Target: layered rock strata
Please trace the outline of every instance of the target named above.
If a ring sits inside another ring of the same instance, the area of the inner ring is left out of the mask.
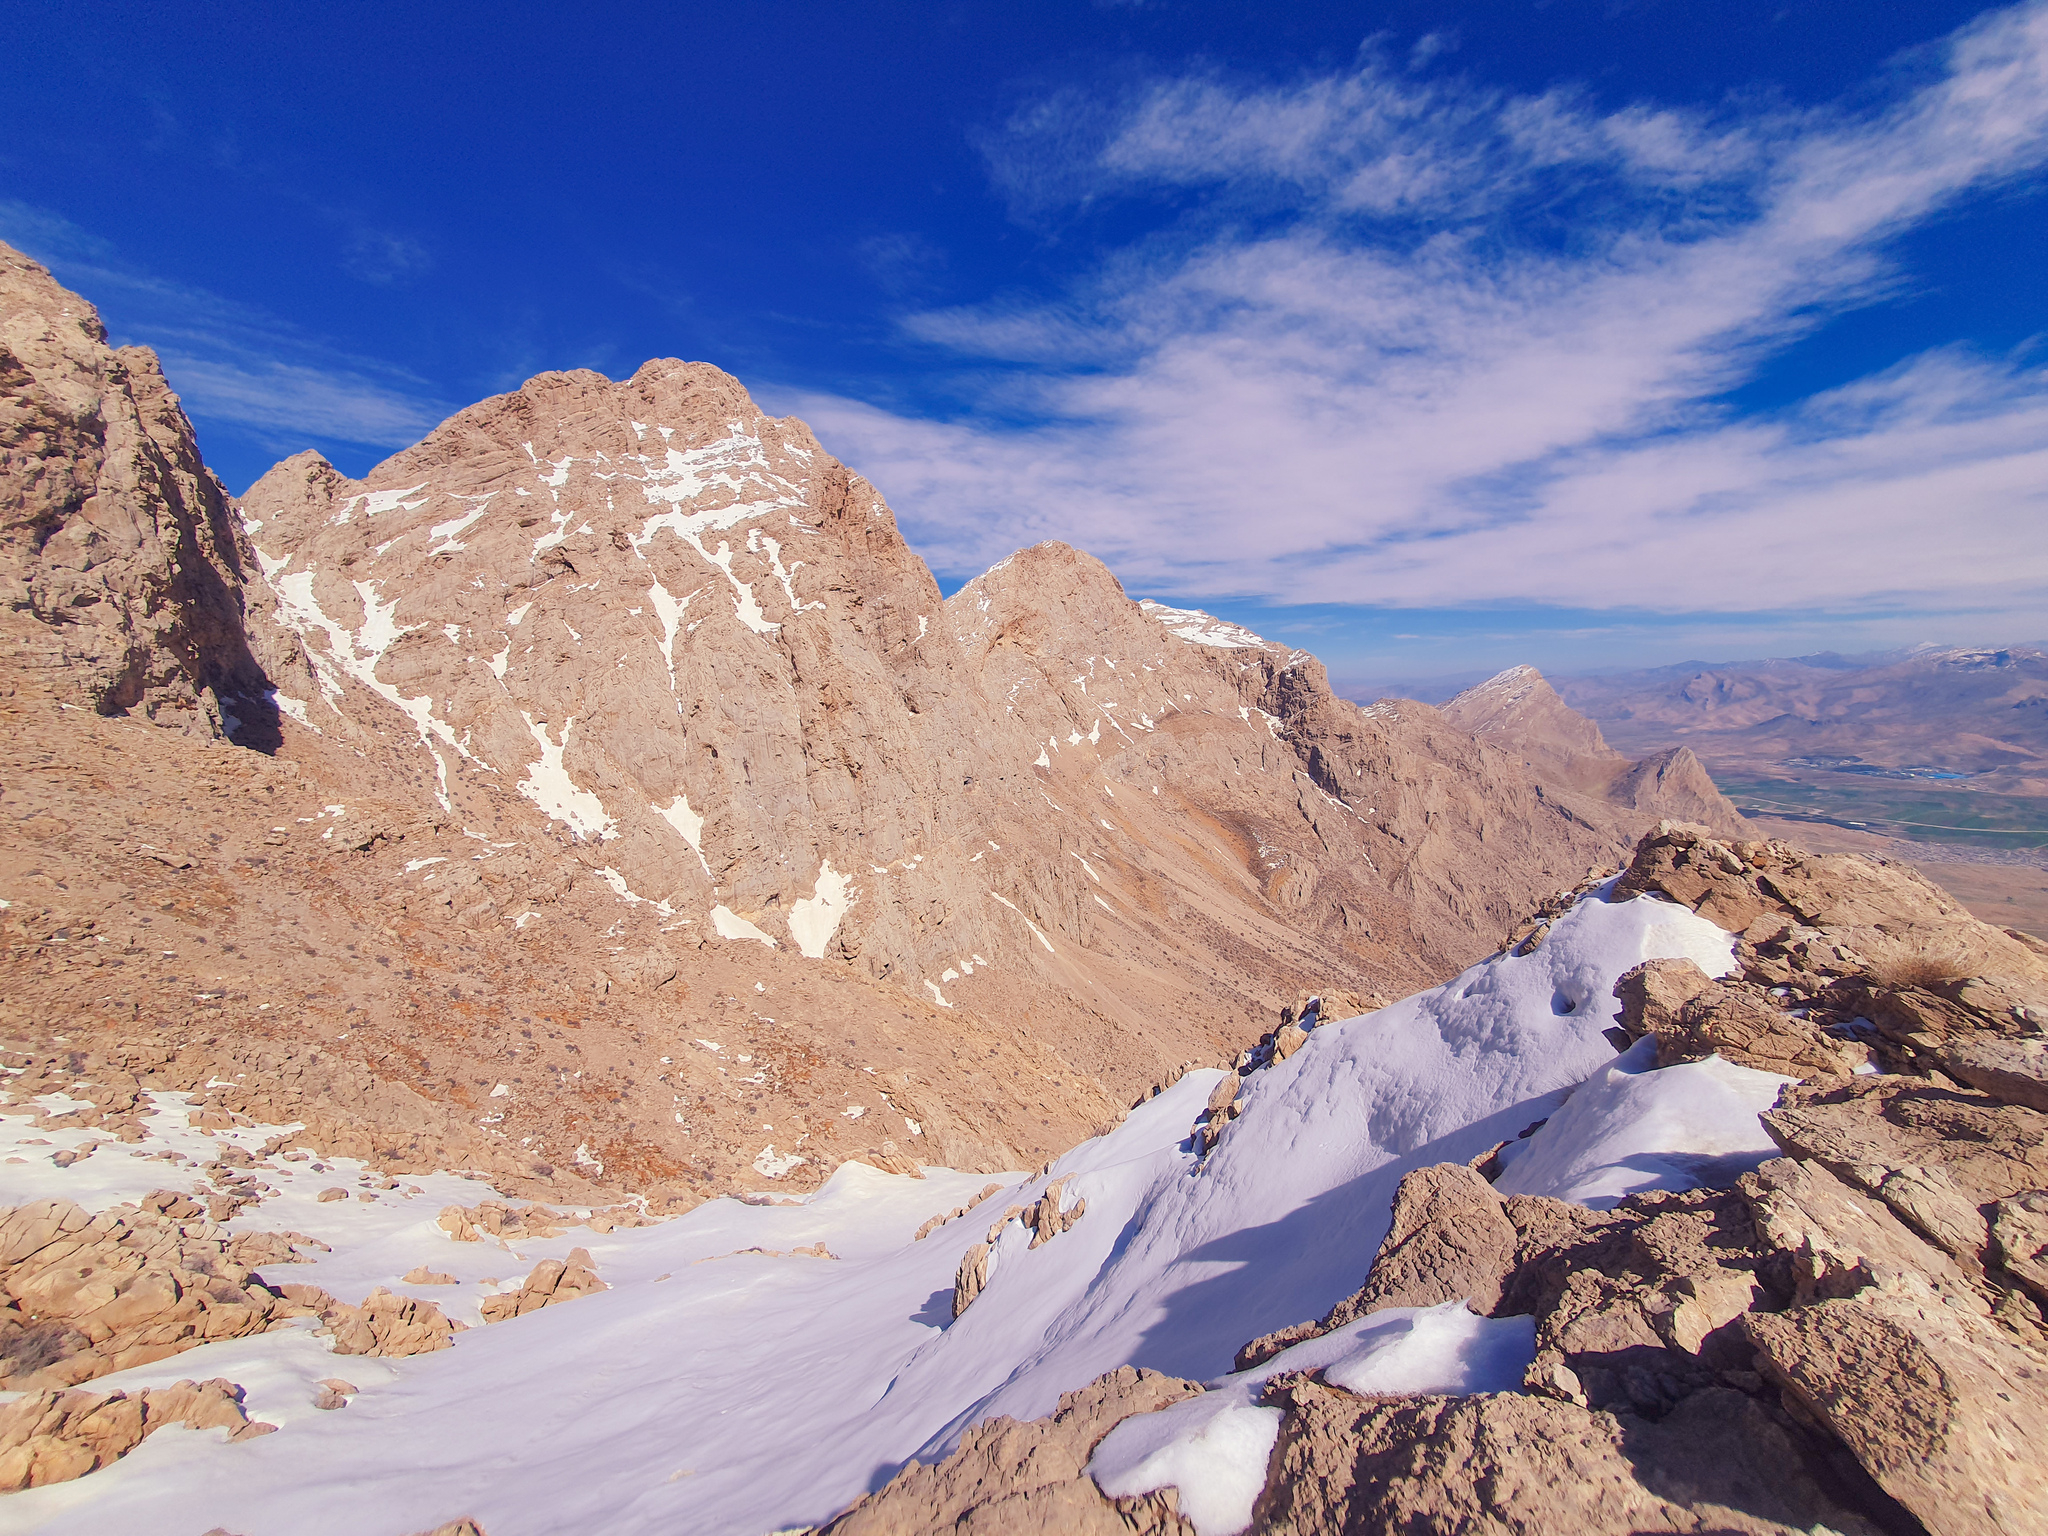
[[[444,1317],[436,1307],[376,1290],[359,1306],[346,1305],[317,1287],[291,1282],[269,1283],[251,1267],[295,1262],[310,1240],[276,1232],[230,1235],[187,1198],[166,1191],[137,1206],[121,1206],[94,1216],[69,1201],[43,1200],[0,1212],[0,1389],[23,1391],[61,1389],[214,1342],[265,1332],[299,1318],[316,1317],[332,1335],[336,1354],[408,1355],[446,1348],[461,1325]]]
[[[119,1460],[155,1431],[177,1423],[197,1429],[226,1428],[232,1441],[273,1432],[277,1426],[249,1420],[242,1406],[243,1388],[222,1378],[203,1382],[183,1381],[134,1393],[36,1390],[0,1408],[0,1493],[71,1480]]]

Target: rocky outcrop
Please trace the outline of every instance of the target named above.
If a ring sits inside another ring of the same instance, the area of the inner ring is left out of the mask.
[[[1099,1493],[1084,1471],[1097,1445],[1120,1422],[1134,1413],[1154,1411],[1202,1390],[1197,1384],[1126,1365],[1063,1397],[1053,1415],[1026,1423],[999,1417],[970,1429],[953,1455],[931,1468],[912,1463],[880,1490],[867,1496],[822,1528],[819,1536],[949,1536],[955,1533],[1041,1533],[1050,1536],[1194,1536],[1194,1526],[1179,1515],[1171,1493],[1111,1501]]]
[[[485,1323],[506,1321],[546,1307],[610,1289],[596,1274],[593,1260],[587,1249],[576,1248],[563,1260],[544,1260],[537,1264],[518,1290],[487,1298],[480,1306]]]
[[[1073,1227],[1087,1212],[1086,1198],[1077,1198],[1071,1206],[1063,1207],[1066,1179],[1051,1180],[1035,1202],[1011,1206],[990,1224],[985,1241],[972,1245],[964,1254],[957,1268],[953,1297],[953,1316],[957,1319],[985,1289],[994,1268],[996,1246],[1005,1227],[1014,1220],[1033,1233],[1028,1247],[1035,1249]]]
[[[533,1240],[557,1237],[568,1227],[583,1225],[602,1232],[645,1225],[646,1219],[630,1208],[593,1211],[583,1216],[568,1215],[538,1203],[521,1206],[499,1201],[484,1201],[470,1207],[451,1205],[444,1208],[437,1217],[437,1225],[455,1242],[479,1242],[488,1238],[507,1243],[514,1240]]]
[[[1715,981],[1690,960],[1658,960],[1632,969],[1618,981],[1613,994],[1623,1003],[1620,1028],[1633,1039],[1648,1034],[1658,1038],[1658,1065],[1697,1060],[1716,1053],[1739,1065],[1790,1076],[1852,1072],[1871,1061],[1871,1048],[1813,1022],[1810,1014],[1791,1012],[1771,990],[1753,983]]]
[[[113,348],[94,308],[55,283],[45,267],[0,244],[0,603],[7,610],[10,663],[58,698],[79,698],[106,715],[137,710],[154,719],[271,746],[277,740],[275,713],[265,699],[266,680],[250,654],[243,629],[243,585],[251,563],[224,489],[202,462],[190,426],[153,353],[141,347]]]
[[[1470,1167],[1443,1164],[1407,1175],[1397,1190],[1390,1229],[1364,1286],[1317,1321],[1298,1323],[1251,1340],[1235,1356],[1234,1369],[1242,1371],[1261,1364],[1293,1346],[1387,1306],[1433,1306],[1446,1301],[1470,1299],[1476,1310],[1488,1310],[1497,1302],[1504,1279],[1514,1263],[1518,1235],[1487,1182]]]
[[[1649,962],[1616,986],[1629,1034],[1656,1036],[1664,1062],[1718,1053],[1792,1078],[1761,1122],[1784,1154],[1726,1187],[1634,1193],[1605,1211],[1523,1194],[1502,1198],[1484,1176],[1499,1160],[1416,1169],[1400,1183],[1387,1235],[1360,1289],[1323,1317],[1248,1342],[1235,1367],[1271,1369],[1282,1351],[1388,1307],[1458,1303],[1495,1318],[1531,1318],[1535,1349],[1520,1392],[1460,1396],[1355,1396],[1308,1370],[1269,1375],[1260,1401],[1283,1414],[1252,1532],[1494,1530],[1808,1532],[2007,1536],[2048,1527],[2048,1476],[2033,1444],[2048,1407],[2048,1115],[2038,1108],[2042,963],[2033,947],[1976,922],[1914,874],[1864,859],[1819,860],[1781,844],[1721,844],[1700,828],[1665,827],[1645,838],[1619,888],[1686,902],[1741,936],[1732,973],[1711,979],[1689,962]],[[1054,1492],[1034,1473],[1033,1490],[1096,1517],[1109,1506],[1078,1469]],[[906,1488],[964,1486],[970,1467],[958,1457],[897,1479]],[[1009,1491],[1003,1470],[977,1466],[976,1499],[992,1506]],[[942,1529],[933,1505],[900,1528]]]
[[[1587,797],[1652,818],[1668,818],[1702,824],[1723,835],[1740,835],[1744,820],[1688,746],[1671,747],[1634,762],[1609,746],[1597,724],[1572,708],[1534,667],[1515,666],[1456,696],[1441,707],[1443,715],[1484,742],[1518,756],[1544,785],[1572,796]]]
[[[1615,991],[1623,1003],[1621,1026],[1633,1036],[1658,1034],[1661,1060],[1696,1059],[1715,1049],[1739,1062],[1802,1077],[1818,1072],[1850,1072],[1872,1060],[1904,1072],[1939,1071],[2031,1104],[2041,1102],[2039,1023],[2048,1016],[2048,963],[2026,939],[1977,921],[1949,896],[1907,867],[1857,855],[1815,856],[1781,842],[1720,842],[1700,829],[1663,824],[1645,839],[1615,888],[1618,899],[1648,891],[1686,905],[1737,935],[1738,975],[1713,982],[1679,962],[1653,962],[1624,976]]]
[[[69,1201],[43,1200],[0,1212],[0,1387],[17,1391],[60,1388],[165,1358],[202,1344],[264,1332],[301,1317],[318,1317],[333,1334],[336,1354],[408,1355],[446,1347],[459,1326],[430,1305],[375,1290],[360,1307],[344,1304],[317,1287],[287,1282],[272,1286],[248,1267],[249,1261],[291,1262],[295,1246],[321,1246],[293,1234],[248,1233],[230,1237],[195,1202],[164,1191],[138,1206],[123,1206],[94,1216]]]
[[[1830,1497],[1828,1469],[1793,1430],[1747,1395],[1725,1388],[1705,1389],[1660,1419],[1593,1411],[1576,1404],[1530,1396],[1362,1398],[1315,1380],[1296,1377],[1275,1382],[1266,1401],[1286,1411],[1254,1531],[1299,1536],[1329,1532],[1444,1531],[1574,1532],[1592,1536],[1705,1531],[1783,1536],[1826,1529],[1848,1536],[1877,1536],[1886,1529]]]
[[[360,1305],[347,1305],[311,1288],[286,1285],[278,1289],[319,1316],[333,1335],[333,1352],[339,1355],[398,1357],[434,1352],[451,1347],[454,1334],[467,1326],[444,1316],[435,1304],[393,1294],[383,1287],[373,1288]]]
[[[931,1233],[951,1221],[964,1216],[1002,1188],[1000,1184],[990,1183],[973,1200],[944,1213],[936,1214],[918,1227],[913,1236],[913,1240],[921,1241]]]
[[[274,1431],[277,1426],[249,1420],[242,1406],[243,1388],[219,1378],[203,1382],[182,1380],[169,1387],[146,1389],[135,1393],[35,1390],[0,1408],[0,1493],[71,1480],[113,1463],[140,1444],[149,1435],[171,1424],[229,1429],[229,1440],[243,1440]]]
[[[129,1207],[93,1216],[70,1202],[43,1199],[0,1214],[0,1385],[17,1391],[67,1387],[103,1374],[158,1360],[206,1342],[257,1333],[305,1313],[234,1261],[229,1236],[195,1209],[184,1221]]]

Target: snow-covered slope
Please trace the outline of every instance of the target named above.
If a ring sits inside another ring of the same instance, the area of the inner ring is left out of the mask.
[[[1714,974],[1729,969],[1729,936],[1668,902],[1585,899],[1560,919],[1534,953],[1484,961],[1450,983],[1373,1014],[1322,1026],[1296,1054],[1247,1081],[1242,1112],[1204,1164],[1188,1136],[1220,1074],[1196,1071],[1033,1179],[1017,1178],[971,1213],[913,1242],[919,1224],[973,1196],[983,1178],[934,1170],[920,1182],[848,1163],[807,1203],[763,1208],[719,1200],[665,1224],[599,1236],[580,1228],[504,1251],[449,1241],[426,1198],[368,1225],[351,1202],[323,1205],[288,1191],[289,1216],[254,1206],[235,1228],[293,1226],[335,1245],[319,1264],[272,1275],[322,1285],[349,1302],[378,1282],[465,1311],[484,1293],[483,1271],[514,1284],[537,1260],[587,1246],[610,1291],[459,1335],[451,1351],[401,1360],[333,1359],[307,1327],[202,1348],[92,1384],[97,1390],[224,1375],[249,1387],[249,1413],[283,1432],[229,1446],[220,1431],[165,1430],[103,1472],[0,1500],[0,1531],[224,1528],[252,1536],[416,1530],[472,1514],[495,1536],[567,1531],[745,1533],[823,1520],[914,1455],[929,1460],[985,1415],[1037,1416],[1099,1373],[1126,1362],[1214,1380],[1250,1337],[1322,1312],[1359,1285],[1384,1234],[1396,1183],[1412,1167],[1474,1157],[1537,1122],[1501,1186],[1585,1198],[1694,1183],[1700,1160],[1761,1159],[1771,1148],[1754,1116],[1778,1081],[1717,1062],[1649,1074],[1604,1041],[1617,976],[1647,957],[1690,957]],[[1003,1227],[987,1288],[957,1321],[950,1316],[955,1269],[1007,1207],[1036,1199],[1053,1178],[1088,1206],[1077,1225],[1039,1246],[1016,1220]],[[38,1167],[33,1191],[107,1203],[123,1193],[104,1161],[158,1149],[99,1150],[93,1184]],[[339,1372],[362,1389],[343,1412],[313,1410],[314,1382]],[[413,1264],[460,1274],[458,1291],[402,1284]],[[821,1241],[836,1258],[790,1254]],[[162,1163],[135,1172],[156,1188]]]

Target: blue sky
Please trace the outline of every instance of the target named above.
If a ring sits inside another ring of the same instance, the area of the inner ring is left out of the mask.
[[[717,362],[875,481],[948,589],[1022,543],[1062,537],[1103,557],[1135,593],[1204,606],[1316,651],[1355,687],[1486,672],[1524,659],[1557,671],[2048,633],[2048,6],[1580,0],[1257,6],[1080,3],[741,7],[63,6],[16,0],[0,102],[0,231],[99,305],[117,339],[155,345],[232,489],[307,445],[357,474],[456,408],[552,367],[624,373],[657,354]]]

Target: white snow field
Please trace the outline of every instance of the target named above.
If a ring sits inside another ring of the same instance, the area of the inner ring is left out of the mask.
[[[1637,1052],[1618,1058],[1600,1031],[1614,1022],[1613,981],[1644,958],[1688,956],[1716,975],[1730,968],[1730,936],[1681,908],[1651,899],[1609,904],[1602,890],[1565,914],[1534,954],[1485,960],[1451,982],[1370,1015],[1322,1025],[1298,1053],[1247,1081],[1242,1114],[1202,1166],[1187,1137],[1220,1073],[1199,1070],[1036,1178],[1016,1176],[972,1213],[912,1242],[918,1224],[973,1197],[984,1177],[935,1169],[921,1182],[849,1163],[805,1203],[762,1207],[721,1199],[659,1226],[502,1245],[452,1242],[433,1221],[442,1204],[491,1197],[487,1185],[446,1175],[408,1180],[423,1193],[319,1204],[314,1194],[363,1171],[338,1160],[316,1175],[303,1163],[233,1229],[297,1229],[334,1245],[318,1263],[265,1272],[320,1285],[351,1302],[379,1283],[476,1322],[478,1301],[547,1258],[586,1246],[611,1290],[458,1335],[452,1350],[394,1361],[332,1356],[309,1326],[203,1348],[89,1384],[105,1390],[224,1375],[248,1388],[248,1412],[281,1432],[231,1446],[221,1430],[164,1429],[122,1461],[79,1480],[0,1497],[0,1532],[229,1531],[242,1536],[402,1536],[471,1514],[494,1536],[584,1532],[753,1536],[821,1521],[916,1457],[934,1460],[984,1416],[1042,1416],[1062,1394],[1125,1362],[1217,1383],[1217,1393],[1119,1428],[1098,1452],[1098,1477],[1120,1491],[1175,1482],[1206,1536],[1243,1528],[1277,1421],[1254,1403],[1256,1382],[1274,1370],[1319,1363],[1353,1390],[1496,1390],[1516,1383],[1531,1344],[1528,1320],[1478,1320],[1461,1307],[1383,1311],[1233,1379],[1232,1355],[1253,1336],[1322,1313],[1360,1285],[1386,1229],[1397,1181],[1416,1166],[1470,1159],[1547,1118],[1520,1146],[1499,1187],[1608,1204],[1630,1189],[1690,1187],[1773,1154],[1757,1119],[1780,1080],[1715,1061],[1654,1072]],[[190,1175],[114,1144],[61,1171],[49,1153],[83,1139],[0,1119],[0,1203],[58,1194],[99,1209]],[[1006,1207],[1034,1199],[1053,1177],[1089,1207],[1076,1226],[1034,1250],[1021,1223],[1006,1226],[989,1286],[957,1322],[949,1311],[958,1260]],[[207,1147],[166,1095],[154,1124],[194,1157]],[[338,1374],[362,1389],[343,1410],[313,1409],[314,1382]],[[456,1287],[406,1286],[398,1277],[417,1264],[459,1276]],[[837,1258],[781,1255],[821,1240]]]

